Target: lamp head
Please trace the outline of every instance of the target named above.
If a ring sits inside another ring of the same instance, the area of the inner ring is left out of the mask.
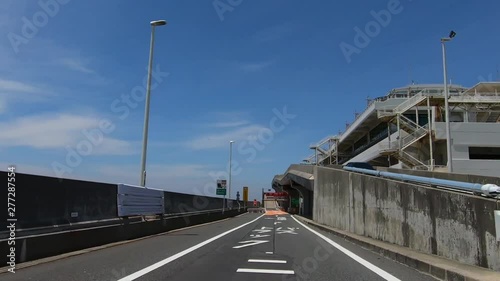
[[[164,20],[155,20],[157,21],[152,21],[150,22],[151,26],[156,26],[154,27],[159,26],[165,25],[168,23]]]

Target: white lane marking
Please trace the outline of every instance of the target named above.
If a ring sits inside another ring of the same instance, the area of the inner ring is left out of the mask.
[[[237,249],[247,247],[269,242],[270,241],[264,240],[251,240],[247,241],[242,241],[238,242],[241,244],[246,243],[248,244],[237,246],[235,246],[232,248]]]
[[[285,264],[288,262],[285,260],[271,260],[255,259],[249,259],[248,262],[251,263],[272,263]]]
[[[266,252],[266,254],[273,254],[273,252]]]
[[[262,215],[249,222],[243,224],[239,226],[220,234],[202,242],[187,249],[169,257],[154,264],[145,268],[125,277],[118,280],[119,281],[131,281],[136,279],[146,274],[167,264],[181,257],[202,247],[220,238],[233,232],[250,224],[255,222],[265,215]]]
[[[293,216],[291,217],[302,226],[318,236],[337,249],[354,260],[388,281],[402,281],[385,271],[353,253],[347,249],[338,244],[327,237],[312,229],[304,224],[298,220]]]
[[[268,237],[271,235],[259,235],[261,234],[253,235],[253,234],[249,236],[253,238],[259,238]]]
[[[240,268],[236,271],[242,273],[260,273],[279,274],[294,274],[294,271],[292,270],[281,270],[263,269],[254,269]]]

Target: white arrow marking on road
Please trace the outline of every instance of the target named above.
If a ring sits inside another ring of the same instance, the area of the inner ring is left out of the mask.
[[[266,240],[250,240],[248,241],[244,241],[238,242],[241,244],[246,243],[248,244],[237,246],[232,247],[236,249],[237,249],[260,244],[270,242]]]
[[[288,227],[287,226],[288,230],[283,229],[280,227],[276,230],[277,232],[277,234],[286,234],[284,233],[292,234],[296,235],[297,233],[295,232],[295,228]]]
[[[252,234],[251,236],[250,234],[250,237],[255,238],[269,237],[271,235],[262,235],[258,234],[256,235]]]

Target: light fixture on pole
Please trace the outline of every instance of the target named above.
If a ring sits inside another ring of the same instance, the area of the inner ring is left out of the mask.
[[[145,187],[146,181],[146,159],[147,149],[148,133],[149,119],[150,99],[151,81],[154,44],[155,27],[165,25],[168,23],[164,20],[158,20],[150,22],[152,30],[151,31],[150,51],[149,58],[148,75],[147,82],[147,86],[145,106],[145,112],[143,134],[142,152],[141,161],[141,180],[140,185]]]
[[[228,198],[231,199],[231,193],[232,175],[232,144],[236,141],[232,141],[231,139],[230,144],[230,149],[229,166],[229,179],[228,194]]]
[[[445,43],[450,41],[456,36],[456,32],[451,31],[448,37],[444,38],[441,38],[442,49],[443,57],[443,62],[444,84],[444,88],[445,110],[445,120],[446,128],[447,150],[447,162],[448,172],[451,173],[453,172],[452,154],[451,145],[451,134],[450,123],[449,100],[449,94],[447,72],[446,50]]]

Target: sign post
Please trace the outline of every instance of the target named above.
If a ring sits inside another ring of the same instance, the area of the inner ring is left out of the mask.
[[[243,187],[243,197],[244,207],[247,207],[248,197],[248,187],[244,186],[246,187]]]
[[[225,199],[226,193],[226,188],[227,184],[226,180],[217,180],[217,184],[216,195],[222,195],[224,196],[223,198],[222,211],[224,214],[225,205],[226,197]]]

